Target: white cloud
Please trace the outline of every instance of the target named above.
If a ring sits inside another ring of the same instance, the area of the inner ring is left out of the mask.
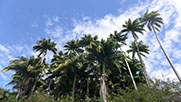
[[[73,39],[78,38],[83,34],[87,34],[98,35],[99,39],[104,38],[104,39],[108,37],[111,32],[112,34],[115,30],[120,31],[122,28],[122,26],[128,18],[135,19],[139,17],[144,13],[146,9],[150,9],[148,11],[159,10],[164,21],[164,25],[161,29],[162,32],[159,32],[158,35],[160,38],[165,49],[173,61],[175,61],[174,63],[178,68],[178,61],[180,57],[180,53],[181,46],[176,46],[176,43],[181,43],[179,39],[181,34],[179,33],[181,30],[181,24],[179,23],[181,20],[181,5],[180,1],[176,0],[172,1],[168,0],[160,0],[148,1],[144,2],[140,2],[139,4],[135,4],[126,10],[122,10],[118,9],[122,12],[117,16],[110,14],[105,15],[103,18],[99,18],[83,17],[82,20],[73,19],[73,24],[74,28],[72,29],[65,29],[61,24],[61,20],[57,16],[50,18],[46,17],[47,19],[46,25],[45,32],[53,37],[58,44],[58,49],[62,49],[62,47],[66,41]],[[173,79],[176,78],[165,57],[163,53],[164,52],[162,52],[153,32],[149,32],[147,28],[146,27],[146,31],[144,35],[139,35],[139,40],[141,40],[146,44],[148,45],[150,50],[150,54],[145,58],[144,59],[147,69],[148,73],[152,77],[156,75],[154,74],[159,74],[155,76],[162,76],[161,75],[161,73],[170,73],[168,76]],[[132,34],[127,37],[129,38],[126,42],[129,44],[133,41]],[[128,47],[129,46],[124,46],[121,48],[125,51]],[[178,72],[181,74],[181,71]],[[56,23],[59,22],[59,24]]]
[[[140,16],[139,14],[144,12],[147,7],[150,11],[155,10],[159,10],[164,21],[164,25],[161,30],[163,31],[159,33],[158,34],[158,35],[162,41],[162,43],[165,48],[167,52],[171,57],[171,59],[179,60],[180,57],[173,57],[180,53],[179,51],[181,47],[177,48],[174,48],[179,46],[173,46],[177,41],[177,43],[181,43],[181,41],[179,40],[181,28],[179,28],[181,25],[178,21],[181,21],[181,13],[180,11],[181,5],[177,3],[178,4],[171,2],[173,1],[165,0],[156,0],[151,3],[148,2],[144,4],[134,7],[125,11],[122,11],[120,15],[116,16],[109,14],[102,18],[94,20],[89,20],[80,22],[76,22],[75,28],[73,30],[74,33],[79,34],[89,34],[98,35],[98,37],[102,38],[106,38],[109,34],[115,30],[120,31],[122,27],[122,24],[129,18],[134,19],[132,18],[136,18]],[[159,77],[162,73],[169,73],[168,77],[172,79],[176,78],[176,77],[169,65],[162,51],[161,50],[159,45],[155,37],[152,32],[148,33],[145,33],[144,36],[139,36],[139,40],[143,40],[150,48],[150,55],[148,55],[145,59],[146,66],[150,76],[154,77],[152,76],[158,73]],[[131,41],[133,41],[132,37],[129,35],[127,43],[131,43]],[[127,49],[126,45],[124,48],[123,46],[123,50]],[[174,25],[170,25],[174,23],[172,22],[176,22],[176,24]],[[179,64],[175,63],[175,66]],[[180,73],[181,75],[181,71],[177,71]],[[179,14],[179,19],[177,18],[178,16]],[[176,49],[176,55],[175,53],[174,55],[175,51]],[[160,70],[157,69],[159,68]]]
[[[5,52],[8,53],[9,51],[7,48],[0,44],[0,50]]]
[[[55,22],[59,22],[60,18],[61,17],[56,16],[53,18]]]
[[[61,23],[60,17],[56,16],[52,17],[44,16],[47,20],[45,23],[46,27],[44,30],[48,35],[54,39],[57,44],[58,50],[62,50],[62,47],[66,41],[73,39],[78,38],[83,34],[87,34],[98,35],[99,38],[107,38],[109,34],[114,32],[115,30],[119,31],[122,29],[122,25],[128,18],[135,19],[139,17],[144,13],[147,8],[150,11],[155,10],[159,10],[164,21],[164,25],[158,35],[160,38],[164,47],[171,58],[175,62],[173,62],[176,68],[181,76],[181,61],[179,61],[181,56],[181,50],[180,52],[181,47],[180,43],[181,33],[180,34],[181,28],[181,0],[154,0],[154,1],[143,3],[136,5],[132,6],[126,10],[121,10],[120,15],[116,16],[112,14],[108,14],[101,18],[83,17],[82,20],[73,19],[73,29],[66,29]],[[157,76],[157,78],[161,78],[163,73],[167,77],[173,79],[177,79],[173,71],[170,67],[153,33],[154,32],[148,32],[148,28],[144,35],[139,35],[139,40],[141,40],[148,45],[150,50],[150,54],[144,59],[150,77]],[[0,52],[6,54],[0,54],[0,58],[3,59],[0,63],[3,67],[7,65],[11,59],[17,57],[17,53],[25,53],[24,56],[31,55],[38,55],[35,53],[27,45],[21,46],[23,45],[9,46],[0,45]],[[132,35],[129,35],[127,41],[130,44],[133,40]],[[52,57],[52,53],[48,53],[47,58],[49,61]],[[8,77],[0,72],[0,76],[1,76],[5,79]],[[32,24],[32,27],[36,27],[39,25],[35,23],[36,24]],[[129,47],[125,45],[122,49],[125,50]],[[126,0],[122,0],[123,3]]]

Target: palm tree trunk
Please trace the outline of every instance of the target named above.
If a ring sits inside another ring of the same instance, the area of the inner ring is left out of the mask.
[[[138,91],[137,88],[136,84],[134,79],[129,65],[126,59],[124,57],[124,60],[128,69],[129,72],[134,86],[136,91]],[[122,51],[121,47],[120,50]]]
[[[129,65],[126,59],[124,59],[125,62],[127,66],[129,72],[134,86],[136,91],[138,91],[136,84],[134,79]]]
[[[16,100],[18,100],[20,95],[20,91],[21,92],[19,87],[18,92],[18,94],[16,96]]]
[[[31,92],[30,96],[32,96],[34,92],[38,78],[38,76],[37,76],[34,84],[31,90]]]
[[[52,83],[52,79],[49,84],[47,89],[49,90],[47,91],[50,91],[50,87]]]
[[[23,102],[22,90],[21,87],[19,87],[17,96],[16,97],[17,100],[19,100],[19,95],[20,97],[21,102]],[[19,84],[19,86],[20,86],[20,85]]]
[[[161,48],[169,63],[175,73],[177,77],[181,84],[181,78],[178,73],[173,64],[171,60],[164,49],[158,36],[153,25],[151,25],[155,35],[159,44]]]
[[[25,91],[24,96],[25,94],[28,90],[28,86],[30,81],[30,77],[28,76],[26,79],[24,89]]]
[[[133,38],[134,36],[134,41],[136,45],[137,50],[137,54],[141,63],[141,65],[142,65],[145,78],[148,88],[150,88],[150,86],[148,74],[146,70],[146,68],[141,56],[138,45],[137,41],[137,37],[135,36],[133,32],[132,31]]]
[[[74,102],[75,90],[76,79],[76,75],[74,75],[74,80],[73,84],[72,97],[72,102]]]
[[[101,80],[100,92],[100,96],[103,100],[104,102],[108,102],[106,96],[107,92],[106,81],[107,80],[106,77],[107,77],[105,73],[105,64],[103,64],[103,75],[102,73],[101,78],[100,82]]]
[[[87,75],[87,94],[86,92],[87,96],[86,102],[89,102],[89,72]]]
[[[32,96],[34,92],[36,85],[36,84],[38,80],[38,76],[40,75],[37,75],[35,82],[31,90],[30,96]],[[44,57],[46,56],[46,52],[44,52],[44,53],[41,59],[40,58],[41,63],[39,64],[43,64]],[[37,62],[37,64],[38,64],[38,63]]]
[[[21,88],[20,90],[20,94],[21,102],[23,102],[22,90]]]

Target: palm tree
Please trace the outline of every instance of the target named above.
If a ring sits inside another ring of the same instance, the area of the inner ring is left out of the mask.
[[[23,57],[18,57],[18,59],[12,60],[8,66],[1,71],[3,72],[7,72],[5,71],[11,70],[15,71],[15,73],[12,77],[12,81],[7,84],[6,86],[8,86],[12,84],[15,85],[13,88],[18,90],[17,99],[20,95],[21,101],[23,101],[23,96],[27,95],[31,92],[29,91],[31,86],[33,86],[29,83],[33,81],[34,74],[32,70],[37,68],[33,67],[32,67],[30,62],[31,58],[30,59]],[[40,59],[39,58],[35,59],[37,60],[38,63]]]
[[[41,61],[40,59],[41,63],[39,64],[43,64],[44,57],[46,56],[47,52],[47,50],[49,50],[53,52],[55,55],[57,50],[56,47],[56,43],[51,41],[51,39],[50,38],[46,39],[44,38],[40,38],[42,39],[36,42],[37,45],[33,46],[33,49],[35,52],[39,51],[40,52],[38,56],[39,57],[43,54]],[[33,93],[38,79],[38,75],[36,79],[36,80],[32,88],[31,96]]]
[[[78,39],[77,41],[73,40],[71,40],[67,42],[66,43],[64,46],[66,52],[64,53],[66,54],[70,57],[65,61],[66,62],[60,65],[62,65],[66,63],[70,63],[69,64],[72,69],[73,71],[74,69],[73,75],[74,75],[72,93],[72,102],[74,101],[75,93],[75,87],[78,74],[78,70],[76,66],[75,66],[78,61],[77,59],[80,59],[78,58],[82,55],[80,55],[84,50],[80,48]]]
[[[40,38],[42,39],[36,42],[37,45],[33,46],[33,50],[36,52],[39,51],[40,52],[38,56],[39,58],[43,53],[42,59],[43,61],[43,59],[46,55],[47,54],[47,50],[49,50],[53,52],[55,55],[57,50],[56,47],[56,43],[55,42],[51,42],[51,39],[50,38],[46,39],[44,38]]]
[[[114,42],[110,41],[110,39],[107,39],[106,41],[102,39],[101,42],[92,43],[91,46],[92,47],[87,48],[88,54],[88,58],[86,58],[90,61],[92,61],[92,63],[96,63],[97,64],[97,68],[100,68],[101,72],[100,83],[100,97],[105,101],[103,102],[107,102],[107,100],[106,96],[107,92],[106,81],[108,76],[106,75],[107,69],[113,67],[110,65],[113,65],[119,69],[121,65],[120,64],[118,59],[120,59],[121,55],[119,51],[116,50],[116,47]]]
[[[138,45],[137,41],[138,37],[136,33],[140,33],[143,34],[144,28],[143,30],[143,25],[140,24],[137,19],[132,22],[129,18],[128,22],[127,20],[123,26],[124,29],[120,32],[124,33],[123,32],[129,33],[129,31],[132,35],[134,39],[134,41],[136,45],[139,59],[142,65],[146,81],[147,84],[150,89],[150,87],[149,78],[147,73],[146,68],[141,56]]]
[[[117,33],[117,31],[115,31],[114,34],[110,34],[110,38],[114,40],[117,40],[115,41],[121,43],[121,45],[126,45],[125,40],[127,39],[126,35],[124,35],[121,33]],[[124,60],[128,69],[130,75],[134,86],[136,91],[137,91],[137,87],[134,79],[129,65],[126,59],[126,57],[123,53]],[[120,46],[121,52],[122,50]]]
[[[147,24],[147,26],[150,31],[153,30],[159,44],[161,48],[169,63],[175,73],[177,77],[181,84],[181,78],[178,73],[173,64],[171,60],[163,47],[159,38],[156,32],[156,29],[159,33],[159,28],[161,28],[161,24],[163,24],[163,20],[160,16],[159,18],[160,14],[159,15],[158,11],[153,11],[149,13],[148,14],[148,9],[145,13],[143,18],[141,18],[141,21],[144,25]]]
[[[79,42],[79,44],[80,46],[85,48],[85,49],[89,47],[90,47],[91,43],[95,42],[98,38],[97,36],[92,37],[89,33],[89,35],[84,34],[83,38],[82,36]],[[91,66],[91,62],[90,64],[88,60],[87,62],[88,66],[86,70],[87,74],[87,86],[86,95],[87,93],[86,98],[87,96],[86,102],[88,102],[89,98],[89,74],[92,68]]]
[[[10,62],[10,63],[7,67],[2,70],[2,72],[7,72],[5,71],[11,70],[15,71],[15,73],[12,77],[12,81],[7,84],[6,87],[10,85],[15,85],[13,88],[18,90],[17,99],[20,95],[21,101],[23,101],[23,92],[24,94],[23,90],[25,81],[29,78],[26,77],[28,77],[27,64],[27,58],[21,57],[17,57],[19,58],[11,61]]]
[[[39,63],[41,59],[40,57],[35,58],[34,56],[31,56],[28,61],[28,67],[27,68],[28,72],[32,73],[31,74],[31,77],[35,78],[33,82],[35,84],[33,84],[31,89],[28,90],[31,90],[29,96],[33,95],[33,93],[38,82],[39,83],[43,84],[44,83],[41,78],[42,77],[44,77],[41,75],[46,75],[45,70],[45,68],[48,66],[46,64],[42,64],[45,63],[45,60],[41,62],[43,63],[41,64],[39,64]]]
[[[143,43],[141,40],[139,43],[138,41],[138,46],[140,53],[144,58],[145,56],[145,54],[143,53],[149,54],[149,50],[147,45],[143,44]],[[138,54],[136,45],[133,41],[129,47],[131,48],[127,50],[128,53],[132,52],[132,58],[135,57],[135,53],[137,53]]]

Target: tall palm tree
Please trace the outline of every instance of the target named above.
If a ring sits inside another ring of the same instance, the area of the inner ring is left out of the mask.
[[[80,55],[84,50],[80,48],[79,41],[77,40],[78,41],[72,40],[71,40],[67,42],[66,43],[64,46],[66,52],[64,53],[67,54],[69,57],[69,59],[67,59],[67,62],[65,61],[66,64],[68,61],[69,64],[74,63],[76,63],[77,60],[75,59],[79,59],[77,58],[81,56]],[[74,101],[75,93],[75,87],[78,74],[78,71],[76,70],[78,70],[76,66],[74,65],[76,64],[72,64],[71,67],[73,71],[74,69],[73,75],[74,75],[72,93],[72,102]]]
[[[32,81],[33,83],[37,72],[38,73],[42,72],[43,71],[38,69],[43,66],[41,65],[37,65],[38,61],[39,63],[40,58],[33,59],[35,58],[33,56],[29,58],[22,57],[18,57],[18,59],[12,60],[8,66],[1,71],[3,72],[7,72],[5,71],[11,70],[15,71],[15,73],[12,77],[12,81],[5,86],[8,86],[12,84],[15,86],[13,88],[18,90],[17,99],[20,95],[21,101],[23,101],[23,96],[29,96],[31,92],[31,90],[30,92],[32,85]]]
[[[161,48],[169,63],[175,73],[177,77],[181,84],[181,78],[178,73],[173,64],[171,60],[163,47],[159,38],[156,32],[156,29],[159,33],[159,28],[161,28],[161,24],[163,24],[163,20],[160,16],[159,18],[160,14],[159,15],[158,11],[153,11],[149,13],[148,14],[148,10],[147,10],[144,15],[142,19],[141,17],[141,21],[145,26],[147,23],[147,26],[150,31],[153,30],[157,40]]]
[[[149,50],[147,45],[143,44],[143,43],[141,40],[139,43],[138,41],[138,46],[140,53],[144,58],[145,56],[145,54],[143,53],[149,54]],[[129,53],[131,52],[132,54],[132,58],[135,57],[135,53],[137,53],[138,54],[136,45],[133,41],[129,47],[131,48],[126,51]]]
[[[120,59],[121,55],[120,57],[120,52],[116,50],[115,43],[111,41],[109,40],[111,39],[107,39],[106,41],[102,39],[101,42],[97,42],[93,44],[91,44],[91,47],[87,48],[88,54],[88,60],[92,61],[92,63],[96,63],[97,64],[97,68],[100,68],[101,72],[100,83],[100,97],[105,101],[103,102],[107,102],[108,101],[106,97],[107,92],[106,81],[108,76],[106,75],[107,69],[113,67],[110,65],[115,65],[119,69],[121,65],[120,64],[118,59]]]
[[[41,63],[39,64],[43,64],[44,57],[46,56],[47,52],[47,50],[49,50],[53,52],[55,55],[57,50],[56,47],[56,43],[51,41],[51,39],[50,38],[46,39],[44,38],[40,38],[42,39],[36,42],[37,45],[33,46],[33,50],[36,52],[39,51],[40,52],[38,56],[39,57],[43,54],[41,61],[40,59]],[[32,95],[35,89],[36,84],[38,79],[38,75],[36,79],[36,80],[32,88],[32,90],[31,95]]]
[[[80,40],[79,39],[79,44],[80,46],[85,48],[85,49],[91,46],[91,43],[95,42],[98,38],[97,36],[92,37],[90,33],[89,35],[84,34],[83,38],[82,36]],[[87,93],[86,98],[87,96],[86,102],[90,101],[89,100],[89,74],[92,68],[91,65],[92,64],[88,62],[90,61],[86,61],[88,65],[86,72],[87,70],[87,86],[86,95]]]
[[[139,59],[142,65],[146,81],[147,84],[150,89],[150,87],[149,78],[147,73],[146,68],[141,56],[138,45],[137,41],[138,37],[136,33],[140,33],[143,34],[144,28],[143,30],[143,25],[140,24],[137,19],[132,22],[130,18],[128,21],[127,20],[123,26],[124,29],[121,31],[122,33],[126,32],[127,33],[131,33],[134,39],[134,41],[136,45],[137,50]]]
[[[117,31],[115,31],[114,34],[110,34],[110,38],[114,40],[117,40],[115,41],[121,43],[121,45],[126,45],[125,40],[127,39],[126,35],[124,35],[121,33],[117,33]],[[134,79],[129,65],[125,57],[127,56],[124,56],[124,53],[123,55],[124,59],[125,62],[127,67],[132,80],[134,86],[136,91],[137,91],[137,87]],[[120,46],[121,52],[122,50]]]
[[[46,74],[45,72],[45,68],[48,66],[46,64],[42,64],[46,61],[42,61],[44,62],[41,64],[39,64],[39,63],[41,59],[40,57],[35,58],[34,56],[31,56],[28,61],[28,65],[29,64],[27,69],[29,73],[30,71],[31,73],[31,77],[35,78],[34,79],[33,83],[35,84],[32,84],[32,88],[28,90],[30,90],[30,92],[29,96],[33,95],[33,93],[36,87],[37,83],[41,83],[42,85],[42,81],[44,83],[41,78],[42,76],[43,75],[47,75]],[[40,74],[41,74],[42,74],[41,76]]]
[[[10,85],[14,85],[14,87],[13,88],[18,90],[17,99],[20,95],[21,101],[23,101],[23,93],[25,93],[25,87],[24,87],[26,82],[29,80],[29,74],[27,70],[28,65],[27,61],[28,59],[24,57],[17,57],[19,58],[11,61],[10,62],[10,63],[7,67],[2,70],[2,72],[7,72],[5,71],[11,70],[15,71],[15,73],[12,77],[12,81],[7,84],[6,87]]]

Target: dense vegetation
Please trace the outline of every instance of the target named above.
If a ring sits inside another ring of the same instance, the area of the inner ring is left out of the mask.
[[[142,57],[145,57],[145,54],[149,54],[149,50],[147,45],[145,45],[143,41],[137,42],[138,34],[143,34],[145,24],[151,30],[153,29],[156,36],[159,42],[159,39],[155,30],[159,31],[159,29],[163,23],[159,13],[154,11],[150,13],[147,11],[144,15],[144,17],[131,21],[131,18],[123,24],[123,29],[119,32],[116,31],[112,34],[106,39],[98,40],[98,36],[85,35],[79,39],[73,39],[69,41],[63,46],[65,50],[57,52],[56,43],[49,38],[43,38],[35,43],[37,44],[33,48],[34,52],[39,52],[38,56],[32,56],[28,58],[21,56],[14,60],[10,61],[10,63],[7,67],[2,70],[3,73],[9,70],[13,70],[15,72],[10,83],[7,85],[14,85],[13,88],[17,90],[14,92],[9,92],[9,90],[0,89],[0,100],[6,102],[18,101],[25,102],[53,102],[60,101],[64,102],[75,101],[87,101],[94,102],[99,101],[110,102],[116,102],[120,101],[127,102],[151,102],[155,101],[157,102],[174,101],[176,102],[181,99],[180,95],[181,91],[179,83],[170,81],[171,80],[164,81],[155,79],[155,80],[149,78],[146,69],[144,62]],[[121,46],[127,46],[125,42],[128,34],[132,34],[134,40],[131,44],[126,52],[122,51]],[[162,49],[178,78],[180,81],[180,78],[173,65],[171,61],[164,50],[160,42],[159,43]],[[47,63],[46,60],[47,51],[50,51],[54,53],[51,63]],[[128,53],[132,53],[131,57],[125,54]]]

